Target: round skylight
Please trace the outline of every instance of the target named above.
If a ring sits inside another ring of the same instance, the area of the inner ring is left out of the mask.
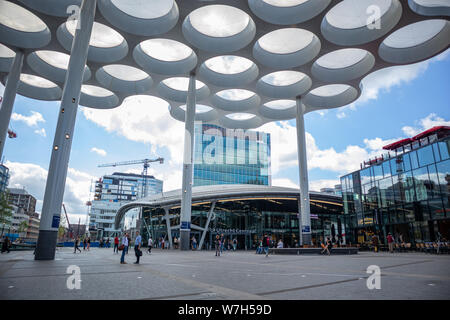
[[[109,48],[116,47],[120,45],[124,42],[124,38],[115,30],[103,24],[96,22],[94,23],[90,40],[90,45],[95,47],[104,48]],[[66,22],[66,27],[69,32],[73,38],[77,26],[78,20],[70,20]]]
[[[251,18],[243,11],[234,7],[225,5],[208,5],[195,10],[189,14],[190,23],[197,31],[211,37],[229,37],[240,33],[246,28]]]
[[[262,49],[266,51],[271,53],[282,54],[287,54],[299,51],[308,46],[312,42],[314,35],[312,32],[303,29],[295,28],[286,28],[273,31],[261,37],[258,41],[258,43]]]
[[[276,101],[272,101],[265,103],[265,106],[275,110],[284,110],[289,109],[296,106],[296,101],[292,100],[274,100]]]
[[[296,71],[289,70],[285,70],[283,71],[279,71],[268,74],[262,77],[261,80],[271,85],[278,86],[288,86],[303,80],[306,75],[303,73]]]
[[[428,20],[411,24],[404,27],[396,31],[387,37],[383,42],[386,45],[392,48],[397,48],[399,49],[413,47],[421,44],[435,37],[438,33],[442,31],[448,22],[445,20]]]
[[[226,117],[232,120],[238,121],[242,121],[249,120],[256,117],[254,114],[244,113],[233,113],[231,114],[227,114]]]
[[[196,104],[195,109],[196,113],[205,113],[210,111],[214,109],[213,108],[205,105],[200,104]],[[179,107],[184,111],[186,111],[186,105],[183,105]]]
[[[118,9],[131,16],[142,19],[153,19],[158,18],[165,15],[169,13],[172,8],[174,4],[174,0],[151,0],[153,1],[145,0],[111,0],[111,3],[115,5]]]
[[[34,14],[20,6],[8,1],[0,1],[0,23],[10,28],[18,31],[27,32],[40,32],[46,30],[47,28],[46,24]]]
[[[249,59],[237,56],[229,55],[225,55],[223,56],[219,56],[209,59],[204,62],[207,67],[213,71],[218,73],[225,74],[236,74],[241,73],[247,70],[254,65],[253,61],[249,60]]]
[[[170,78],[163,81],[164,84],[171,88],[175,90],[182,91],[188,91],[189,82],[189,78],[187,77],[173,77],[175,78]],[[203,82],[196,80],[196,88],[197,90],[201,88],[205,85]]]
[[[245,100],[250,98],[255,95],[255,93],[251,91],[242,89],[230,89],[226,90],[223,90],[219,92],[216,93],[218,96],[224,99],[229,100],[236,101]]]
[[[64,69],[66,70],[68,68],[70,56],[67,54],[55,51],[44,50],[40,50],[35,52],[36,55],[45,62],[52,66],[53,66],[60,69]]]
[[[103,67],[103,68],[107,73],[116,78],[126,81],[137,81],[142,80],[146,78],[148,78],[148,74],[139,69],[130,66],[115,64],[111,65],[108,65]]]
[[[89,85],[82,85],[81,90],[82,93],[92,96],[97,97],[106,97],[114,95],[114,93],[108,90],[97,86]]]
[[[32,86],[43,88],[53,88],[58,86],[54,83],[44,78],[38,76],[27,74],[21,74],[20,76],[20,80],[25,83]]]
[[[180,42],[174,40],[159,38],[155,39],[151,39],[141,42],[140,45],[141,49],[148,55],[158,60],[171,62],[186,59],[193,53],[192,49]]]
[[[350,87],[349,85],[341,84],[332,84],[330,85],[322,86],[310,91],[310,95],[311,94],[318,96],[326,97],[335,96],[340,94],[344,92]]]
[[[317,64],[325,68],[334,69],[345,68],[353,65],[359,62],[366,57],[368,52],[366,50],[351,48],[342,49],[331,52],[323,56],[316,60]]]

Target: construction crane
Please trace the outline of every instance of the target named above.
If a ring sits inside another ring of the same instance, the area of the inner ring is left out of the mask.
[[[142,193],[141,197],[143,197],[147,195],[147,171],[150,166],[150,163],[154,162],[158,162],[163,165],[165,159],[160,157],[156,159],[148,159],[136,160],[120,162],[105,164],[98,165],[98,167],[113,167],[127,165],[143,164],[143,169],[142,173],[143,179]]]
[[[73,231],[70,224],[70,220],[68,218],[67,212],[65,206],[63,202],[62,207],[63,207],[66,218],[68,225],[68,230],[71,237],[73,236],[72,233]]]

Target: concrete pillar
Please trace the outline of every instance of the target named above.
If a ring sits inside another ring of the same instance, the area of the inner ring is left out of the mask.
[[[68,69],[66,76],[56,130],[54,140],[45,191],[41,217],[39,235],[35,255],[35,260],[53,260],[55,255],[58,228],[70,154],[72,141],[82,82],[93,24],[96,8],[96,0],[83,0],[80,12],[80,16],[72,45]]]
[[[194,128],[194,126],[196,103],[196,88],[195,84],[196,78],[194,71],[189,76],[189,83],[187,100],[186,104],[185,127],[184,156],[183,163],[183,168],[181,204],[181,208],[180,215],[181,219],[180,232],[180,250],[190,250],[191,209],[192,203],[192,189],[193,167]]]
[[[299,222],[300,234],[300,245],[311,244],[311,230],[310,207],[309,193],[308,176],[307,164],[306,143],[305,132],[304,117],[305,109],[300,97],[297,97],[296,101],[297,107],[296,123],[297,131],[298,158],[299,166],[300,203],[300,218]]]
[[[7,80],[3,96],[3,100],[1,105],[0,114],[0,159],[2,159],[4,146],[7,138],[7,133],[10,120],[17,90],[20,79],[20,76],[23,64],[23,58],[24,56],[22,51],[18,50],[15,55]]]
[[[165,215],[166,225],[168,238],[170,246],[170,249],[173,249],[173,242],[171,230],[171,226],[169,213],[169,209],[167,206],[165,209],[164,207]]]
[[[212,202],[211,205],[211,207],[207,217],[207,221],[204,228],[198,248],[199,252],[201,250],[203,245],[206,234],[208,232],[209,226],[212,216],[214,212],[214,207],[215,209],[216,202]]]

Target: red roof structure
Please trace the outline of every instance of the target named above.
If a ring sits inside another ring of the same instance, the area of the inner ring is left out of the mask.
[[[410,138],[405,138],[407,139],[403,139],[390,144],[383,147],[384,150],[394,150],[405,145],[409,144],[414,141]]]
[[[439,139],[440,138],[449,135],[450,135],[450,126],[436,126],[423,132],[411,138],[408,138],[400,140],[390,144],[383,147],[384,150],[394,150],[398,148],[411,143],[432,135],[437,134]]]
[[[431,135],[434,134],[438,134],[438,138],[450,134],[450,127],[448,126],[436,126],[421,133],[413,137],[413,138],[411,139],[416,141]]]

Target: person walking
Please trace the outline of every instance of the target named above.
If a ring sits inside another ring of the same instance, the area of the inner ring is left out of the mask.
[[[87,250],[86,249],[87,244],[87,240],[86,237],[84,237],[83,242],[83,251]]]
[[[136,231],[135,246],[134,245],[135,254],[137,259],[135,263],[134,261],[134,264],[139,264],[140,256],[142,255],[142,251],[140,250],[142,243],[142,238],[139,233],[139,231]]]
[[[119,239],[117,236],[115,236],[114,241],[114,246],[113,253],[117,253],[118,255]]]
[[[221,241],[219,235],[216,235],[215,242],[214,241],[215,245],[215,256],[220,256],[221,250]]]
[[[220,253],[223,253],[224,247],[224,236],[223,232],[220,236]]]
[[[123,246],[122,253],[120,261],[121,264],[127,264],[127,262],[125,262],[125,255],[128,248],[128,243],[129,245],[128,239],[128,235],[129,234],[125,233],[122,239],[122,244]]]
[[[233,240],[233,251],[236,251],[237,245],[237,240],[235,237]]]
[[[77,249],[81,254],[81,250],[79,248],[79,242],[80,240],[78,236],[74,241],[74,252],[75,254]]]
[[[267,234],[264,234],[263,243],[263,247],[266,254],[265,256],[268,257],[269,251],[270,241],[271,243],[270,239]]]
[[[387,240],[390,254],[391,253],[393,253],[394,243],[394,239],[391,233],[388,233]]]
[[[10,242],[8,237],[6,235],[3,240],[2,246],[1,253],[5,253],[3,252],[7,251],[7,253],[10,253],[9,246]]]
[[[151,237],[150,237],[148,241],[148,253],[151,254],[152,247],[153,245],[153,241]]]
[[[192,238],[192,250],[196,250],[197,246],[197,241],[194,235]]]
[[[88,237],[87,242],[87,250],[90,251],[90,241],[91,243],[90,237]]]
[[[372,244],[374,248],[374,252],[378,252],[378,240],[379,240],[377,235],[375,233],[372,237]]]
[[[164,249],[165,243],[165,241],[163,237],[161,240],[161,249]]]

